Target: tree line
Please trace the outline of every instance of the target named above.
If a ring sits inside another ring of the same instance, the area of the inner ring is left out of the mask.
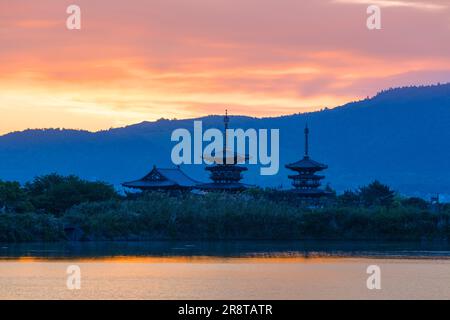
[[[86,240],[162,240],[166,239],[187,240],[241,240],[350,239],[405,240],[437,239],[446,240],[450,234],[450,205],[442,205],[437,208],[421,198],[401,197],[388,186],[376,181],[355,190],[336,195],[315,204],[302,202],[293,194],[270,189],[251,189],[238,194],[218,193],[205,194],[148,192],[140,194],[120,195],[111,184],[87,181],[75,176],[65,176],[51,174],[38,177],[23,185],[16,182],[0,181],[0,242]]]

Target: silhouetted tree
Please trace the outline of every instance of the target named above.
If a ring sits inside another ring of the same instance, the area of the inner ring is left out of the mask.
[[[25,190],[31,202],[36,209],[57,215],[63,214],[66,210],[75,205],[85,202],[101,201],[116,198],[118,195],[111,185],[101,182],[91,182],[83,180],[75,176],[63,176],[56,174],[52,174],[44,176],[36,177],[33,181],[25,184]]]
[[[346,207],[351,206],[358,206],[360,203],[360,198],[359,194],[354,192],[350,190],[346,191],[341,195],[338,196],[338,204],[339,204]]]
[[[23,189],[18,182],[5,182],[0,180],[0,211],[9,212],[16,212],[21,213],[33,210],[33,206],[28,200],[26,194]]]
[[[359,192],[359,196],[361,200],[362,204],[368,207],[375,206],[383,206],[388,207],[392,205],[394,201],[395,191],[391,190],[389,186],[383,184],[376,180],[369,185],[360,188]]]

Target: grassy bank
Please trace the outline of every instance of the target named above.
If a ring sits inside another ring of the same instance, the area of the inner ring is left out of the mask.
[[[128,197],[119,196],[111,186],[97,182],[91,183],[72,177],[62,177],[54,175],[38,178],[24,186],[14,183],[0,183],[0,242],[84,240],[276,240],[310,239],[373,240],[413,240],[432,239],[447,240],[450,235],[450,206],[442,205],[436,210],[431,208],[427,202],[417,198],[403,198],[398,196],[388,187],[376,182],[355,191],[336,196],[323,206],[313,208],[299,203],[298,199],[276,191],[250,190],[240,194],[210,194],[204,195],[186,194],[170,195],[162,193],[151,193]]]
[[[300,207],[284,202],[278,202],[242,195],[213,194],[204,196],[191,195],[180,198],[172,198],[159,194],[151,194],[135,200],[111,201],[92,204],[83,204],[75,207],[68,211],[64,218],[69,224],[81,226],[86,238],[93,239],[196,239],[203,240],[212,239],[216,240],[237,239],[271,239],[275,240],[302,239],[398,239],[406,240],[419,239],[447,239],[450,235],[450,216],[449,212],[431,213],[418,208],[398,206],[390,208],[377,207],[369,208],[358,208],[333,206],[317,209],[311,209]]]
[[[446,239],[450,236],[450,212],[431,213],[419,208],[398,206],[390,208],[379,207],[367,208],[341,207],[332,206],[318,209],[310,209],[286,203],[254,198],[242,195],[211,194],[204,196],[191,195],[182,197],[172,197],[162,194],[149,194],[133,200],[117,199],[79,204],[71,208],[63,215],[58,217],[44,213],[0,214],[0,241],[49,241],[66,240],[65,227],[69,226],[78,230],[77,240],[138,240],[161,239],[195,240],[260,239],[286,240],[291,239],[366,239],[389,240]]]

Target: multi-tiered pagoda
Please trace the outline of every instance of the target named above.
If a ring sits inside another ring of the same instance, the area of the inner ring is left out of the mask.
[[[296,172],[298,174],[290,175],[289,177],[292,181],[294,188],[293,192],[304,198],[318,198],[329,195],[330,193],[324,190],[320,189],[322,178],[323,180],[325,176],[316,174],[316,173],[328,168],[328,166],[312,160],[309,156],[309,129],[306,124],[304,131],[305,139],[305,151],[303,159],[291,164],[286,165],[287,168]]]
[[[224,118],[224,138],[223,149],[220,155],[208,160],[214,163],[204,169],[210,172],[211,183],[197,185],[199,189],[207,191],[229,191],[233,192],[242,191],[248,188],[249,186],[240,182],[243,178],[242,172],[249,170],[244,166],[239,165],[237,164],[248,159],[247,155],[240,155],[231,150],[228,149],[228,143],[227,130],[229,126],[229,118],[226,110]]]

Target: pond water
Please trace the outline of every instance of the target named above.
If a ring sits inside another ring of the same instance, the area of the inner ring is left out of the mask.
[[[60,244],[0,244],[0,299],[450,299],[450,247],[447,243],[331,242],[297,242],[123,242],[64,243]],[[371,275],[367,273],[367,268],[373,264],[380,268],[381,290],[368,290],[366,281]],[[67,268],[74,265],[80,268],[81,289],[69,290],[67,286]]]

